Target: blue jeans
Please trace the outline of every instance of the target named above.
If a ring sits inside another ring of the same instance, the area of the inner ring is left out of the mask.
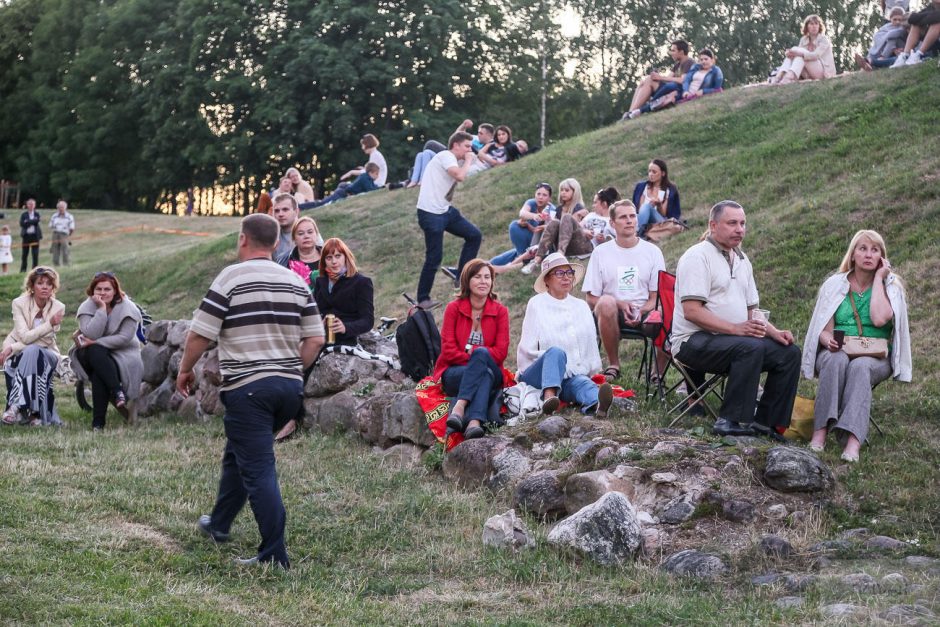
[[[546,351],[520,375],[520,380],[527,384],[541,389],[550,388],[560,388],[558,395],[564,402],[580,405],[582,413],[589,413],[595,408],[598,401],[598,386],[585,375],[576,375],[564,378],[567,362],[567,354],[558,347],[551,347]]]
[[[410,179],[411,184],[418,184],[422,179],[424,170],[436,153],[429,149],[425,149],[416,155]]]
[[[652,204],[648,202],[644,202],[640,207],[638,211],[637,229],[641,236],[649,224],[659,223],[664,221],[667,219],[657,211]]]
[[[501,391],[503,377],[501,369],[486,348],[477,348],[471,353],[467,365],[449,366],[442,375],[443,388],[446,394],[469,402],[464,413],[464,426],[471,420],[478,420],[482,423],[487,421],[489,408]]]
[[[300,210],[315,208],[346,198],[348,194],[346,190],[349,184],[347,183],[341,183],[333,193],[326,197],[318,201],[313,201],[301,203],[298,206]]]
[[[417,209],[418,224],[424,233],[426,251],[425,261],[419,279],[417,294],[418,303],[429,299],[435,276],[443,258],[443,234],[448,232],[464,240],[457,268],[458,277],[466,263],[477,256],[482,240],[482,235],[479,229],[463,216],[457,208],[450,206],[445,214],[435,214]]]
[[[522,254],[534,243],[536,238],[533,232],[523,227],[519,224],[519,220],[513,220],[510,224],[508,229],[509,233],[509,238],[513,246],[513,248],[506,251],[491,259],[490,263],[495,266],[501,266],[509,264]],[[541,223],[533,220],[528,220],[529,224],[534,227]]]
[[[297,417],[302,409],[303,385],[302,381],[276,376],[270,376],[221,393],[220,397],[225,407],[224,424],[227,441],[222,461],[222,471],[216,503],[211,516],[212,528],[223,533],[228,533],[235,517],[248,501],[254,514],[262,540],[258,548],[258,560],[264,562],[276,562],[285,567],[290,567],[284,537],[286,514],[278,484],[273,446],[275,426]]]
[[[652,94],[648,102],[640,108],[640,112],[647,113],[652,112],[651,103],[661,97],[669,93],[676,92],[678,97],[681,97],[682,93],[682,86],[680,83],[670,82],[665,82]]]

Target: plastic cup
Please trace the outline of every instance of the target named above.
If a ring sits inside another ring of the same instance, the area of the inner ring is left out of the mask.
[[[766,324],[769,323],[770,317],[770,311],[765,309],[754,309],[752,313],[752,319],[756,320],[761,321]]]

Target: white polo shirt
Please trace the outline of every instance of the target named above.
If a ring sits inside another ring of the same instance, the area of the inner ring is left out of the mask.
[[[749,319],[748,309],[759,305],[759,298],[750,261],[740,249],[733,249],[729,257],[713,240],[709,238],[689,248],[682,256],[677,265],[675,290],[676,304],[673,318],[672,339],[672,355],[677,354],[683,342],[697,332],[705,330],[684,318],[683,303],[688,300],[697,300],[703,302],[706,309],[720,318],[731,323],[740,323]]]

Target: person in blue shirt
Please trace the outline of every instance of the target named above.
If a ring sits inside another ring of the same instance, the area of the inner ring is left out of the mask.
[[[682,102],[706,95],[722,91],[723,83],[723,73],[717,65],[714,52],[707,48],[703,48],[699,53],[699,61],[685,75],[682,91]]]
[[[373,191],[379,188],[375,182],[380,173],[380,168],[377,163],[371,162],[365,165],[365,171],[357,176],[353,182],[349,184],[342,184],[331,194],[322,200],[303,203],[299,205],[300,210],[314,208],[340,200],[352,195]]]

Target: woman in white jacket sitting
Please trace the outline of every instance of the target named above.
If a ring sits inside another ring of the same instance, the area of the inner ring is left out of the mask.
[[[579,405],[583,413],[605,418],[613,398],[611,385],[606,383],[599,388],[588,376],[601,370],[601,361],[597,341],[597,334],[592,313],[586,302],[570,295],[572,288],[584,276],[584,265],[570,263],[560,252],[547,255],[541,265],[541,272],[533,287],[538,294],[528,301],[517,352],[517,366],[520,372],[519,380],[543,391],[542,411],[548,415],[558,409],[561,401]]]
[[[837,273],[826,280],[821,287],[804,344],[801,369],[804,377],[813,378],[818,372],[819,384],[815,405],[814,433],[810,445],[811,450],[822,451],[828,431],[835,430],[843,448],[842,460],[857,462],[860,448],[868,433],[873,387],[890,376],[900,381],[911,382],[911,354],[905,291],[900,278],[892,272],[882,236],[875,231],[861,230],[854,235]],[[859,336],[859,325],[862,329],[861,337],[887,339],[889,354],[883,358],[864,356],[850,358],[842,349],[845,336]]]
[[[836,72],[831,42],[825,34],[825,27],[819,15],[812,14],[804,19],[802,31],[803,35],[800,40],[798,46],[790,48],[785,51],[786,58],[771,83],[780,85],[790,83],[802,79],[818,80],[835,76]]]

